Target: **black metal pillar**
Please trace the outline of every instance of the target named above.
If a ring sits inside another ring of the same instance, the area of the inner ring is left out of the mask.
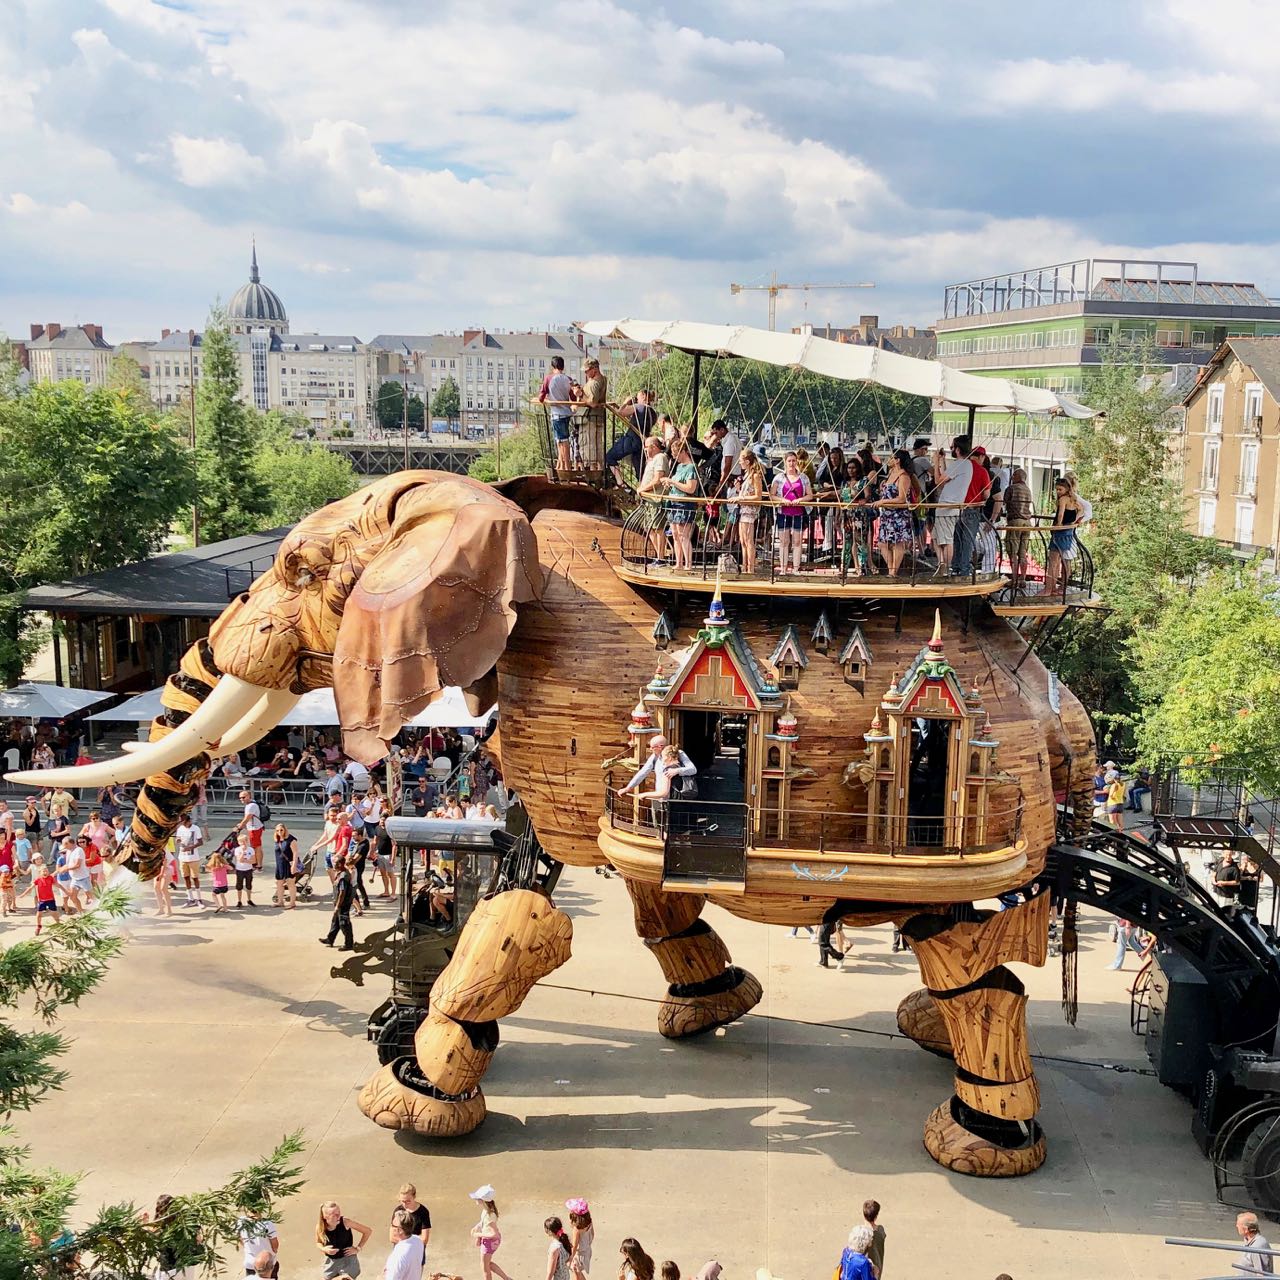
[[[689,438],[698,440],[698,416],[700,396],[700,371],[702,352],[695,352],[693,359],[693,372],[692,403],[689,428]]]

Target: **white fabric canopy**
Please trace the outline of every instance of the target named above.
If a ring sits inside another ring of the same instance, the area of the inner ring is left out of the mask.
[[[156,688],[135,696],[116,706],[89,716],[87,719],[94,721],[123,721],[150,722],[163,713],[165,709],[160,701],[165,685]]]
[[[837,342],[809,334],[781,333],[743,326],[713,325],[693,321],[594,320],[579,326],[587,334],[649,344],[657,343],[691,353],[750,359],[781,366],[804,369],[836,379],[874,383],[899,391],[968,407],[1035,413],[1058,413],[1075,419],[1096,416],[1093,410],[1055,392],[1026,386],[1003,378],[990,378],[958,370],[938,362],[918,359],[868,345]]]
[[[408,723],[415,727],[465,727],[484,724],[497,709],[496,705],[480,715],[468,710],[461,689],[449,687],[438,698]],[[279,723],[285,726],[336,726],[340,723],[333,689],[327,688],[305,692],[292,710],[283,717]]]
[[[0,692],[0,715],[28,719],[59,719],[71,716],[112,696],[110,692],[65,687],[42,682],[26,682]]]
[[[498,710],[497,703],[481,714],[469,710],[461,689],[456,687],[449,687],[434,701],[409,721],[410,726],[422,728],[461,728],[484,725]]]

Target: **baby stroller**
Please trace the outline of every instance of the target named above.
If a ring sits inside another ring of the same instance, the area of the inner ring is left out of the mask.
[[[309,901],[313,896],[313,889],[312,880],[318,854],[310,850],[303,856],[302,871],[296,876],[294,884],[295,898],[299,901]]]

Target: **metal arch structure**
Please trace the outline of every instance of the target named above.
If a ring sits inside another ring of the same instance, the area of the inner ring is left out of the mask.
[[[329,450],[348,459],[358,475],[365,477],[393,475],[403,470],[433,470],[465,475],[470,465],[485,449],[487,445],[450,442],[435,442],[426,437],[410,437],[407,447],[403,439],[392,433],[384,438],[361,440],[328,440],[323,443]]]
[[[1077,843],[1052,845],[1039,881],[1059,899],[1087,903],[1118,917],[1135,921],[1188,961],[1237,1009],[1246,1005],[1257,1036],[1274,1027],[1280,1008],[1280,950],[1273,935],[1248,910],[1220,908],[1212,896],[1188,876],[1180,861],[1143,842],[1113,831],[1097,830]]]

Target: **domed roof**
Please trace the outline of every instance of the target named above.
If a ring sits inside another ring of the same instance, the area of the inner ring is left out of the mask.
[[[255,244],[252,251],[250,281],[235,292],[228,305],[227,314],[233,328],[262,326],[283,331],[287,328],[288,320],[286,310],[278,295],[269,287],[261,283],[257,261]]]

